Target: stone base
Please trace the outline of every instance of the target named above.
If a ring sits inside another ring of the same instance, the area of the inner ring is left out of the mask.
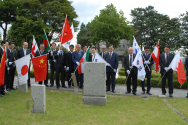
[[[101,97],[91,96],[83,96],[83,103],[89,105],[106,105],[107,101],[107,94],[105,97]]]
[[[46,87],[45,85],[33,84],[31,86],[31,93],[32,99],[34,103],[31,109],[31,112],[34,113],[45,113],[46,109]]]
[[[166,98],[166,95],[158,95],[159,98]]]
[[[18,90],[22,92],[28,92],[28,88],[27,84],[22,84],[24,85],[18,85]]]

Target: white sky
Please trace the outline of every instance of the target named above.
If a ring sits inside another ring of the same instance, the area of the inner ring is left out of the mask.
[[[149,5],[151,5],[155,7],[153,8],[159,12],[159,13],[169,15],[171,19],[172,18],[179,17],[179,15],[188,11],[188,0],[70,0],[68,1],[73,1],[72,5],[75,9],[76,13],[78,14],[78,18],[76,20],[80,21],[80,24],[83,22],[86,24],[92,20],[96,15],[99,15],[101,9],[104,9],[106,5],[110,4],[111,2],[117,9],[118,12],[120,9],[123,10],[124,14],[128,21],[131,21],[131,15],[130,17],[131,9],[133,9],[139,7],[145,8],[146,7]],[[1,28],[0,29],[1,36],[3,33],[3,32]],[[78,28],[80,28],[80,25],[79,26]]]

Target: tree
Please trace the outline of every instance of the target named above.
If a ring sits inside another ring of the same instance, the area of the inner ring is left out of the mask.
[[[164,50],[164,46],[167,44],[171,46],[172,50],[174,50],[182,46],[180,44],[176,44],[180,41],[180,36],[179,38],[180,32],[180,23],[178,18],[174,18],[170,19],[170,17],[166,15],[161,14],[156,11],[153,6],[149,6],[145,8],[136,8],[133,10],[131,10],[131,15],[133,19],[132,18],[132,23],[134,26],[134,30],[135,38],[137,39],[138,43],[139,44],[143,45],[147,45],[151,47],[152,49],[156,44],[159,38],[160,40],[160,45],[159,43],[160,48],[160,52],[162,52]]]
[[[188,11],[185,13],[180,15],[181,25],[181,33],[180,37],[182,45],[185,51],[188,47]],[[188,52],[184,52],[187,54],[188,54]]]
[[[123,39],[131,40],[133,35],[133,27],[129,25],[129,23],[124,16],[124,15],[123,11],[120,10],[119,14],[113,4],[109,4],[111,5],[107,5],[105,9],[100,10],[100,14],[93,19],[89,25],[90,33],[90,40],[88,40],[94,44],[92,45],[99,45],[100,42],[106,42],[107,47],[111,44],[113,44],[114,48],[118,48],[120,43],[120,40]]]
[[[17,0],[0,0],[0,27],[2,28],[3,32],[3,37],[4,41],[6,39],[7,29],[8,24],[12,23],[10,22],[15,22],[16,20],[17,13],[17,9],[19,4],[18,2],[20,1]]]
[[[82,45],[80,46],[88,45],[86,46],[91,46],[91,42],[89,41],[90,39],[90,32],[89,27],[90,23],[89,22],[86,26],[83,22],[80,27],[80,30],[77,36],[77,43],[80,44]]]

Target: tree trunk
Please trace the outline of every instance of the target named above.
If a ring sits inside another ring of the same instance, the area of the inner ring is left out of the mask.
[[[7,26],[8,24],[6,22],[5,27],[3,30],[4,31],[3,40],[6,40],[6,38]]]

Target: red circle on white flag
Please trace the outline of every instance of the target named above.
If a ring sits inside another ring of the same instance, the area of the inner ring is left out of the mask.
[[[29,66],[25,65],[21,68],[21,73],[23,76],[27,74],[28,72],[28,67]]]

